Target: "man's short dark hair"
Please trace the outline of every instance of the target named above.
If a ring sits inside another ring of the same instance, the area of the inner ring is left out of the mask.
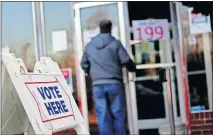
[[[100,32],[103,33],[110,33],[111,31],[112,26],[112,22],[109,20],[101,20],[99,25],[100,27]]]

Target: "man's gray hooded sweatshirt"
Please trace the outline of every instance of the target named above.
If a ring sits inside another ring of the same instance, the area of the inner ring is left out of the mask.
[[[90,74],[92,78],[93,82],[93,85],[100,84],[118,83],[122,83],[122,66],[126,66],[129,71],[134,71],[136,70],[135,66],[124,48],[119,40],[117,40],[109,33],[101,33],[92,39],[92,41],[86,45],[82,59],[81,64],[82,67],[85,72]]]

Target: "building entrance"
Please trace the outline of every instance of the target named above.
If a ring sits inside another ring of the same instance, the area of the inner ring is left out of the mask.
[[[176,68],[175,57],[172,45],[172,36],[167,40],[153,41],[148,42],[134,41],[132,36],[132,24],[132,20],[144,20],[149,18],[158,19],[168,19],[169,22],[171,17],[166,14],[159,16],[152,15],[145,17],[145,13],[138,14],[138,16],[134,16],[130,13],[135,6],[131,6],[131,2],[78,2],[74,4],[76,41],[77,41],[76,48],[79,69],[80,69],[80,65],[79,65],[83,52],[85,46],[91,39],[94,36],[99,33],[98,26],[100,19],[109,19],[113,22],[112,34],[123,43],[124,47],[137,64],[137,73],[128,73],[124,70],[124,82],[125,88],[128,123],[128,127],[130,134],[137,134],[152,130],[157,133],[157,129],[162,125],[168,123],[168,112],[166,87],[158,81],[158,74],[159,69],[172,66],[173,68],[171,76],[172,80],[172,86],[175,121],[180,121],[180,111],[179,106],[180,98],[177,86],[176,70],[180,70]],[[92,97],[88,95],[86,91],[92,91],[92,86],[88,79],[86,79],[83,71],[79,70],[78,75],[79,87],[81,99],[83,115],[90,125],[94,124],[95,122],[91,120],[91,114],[95,114],[94,109],[87,110],[91,104],[87,104],[88,98],[90,103],[93,103]],[[140,6],[136,6],[138,12],[141,10]],[[168,1],[168,11],[169,13],[169,3]],[[150,5],[150,9],[155,8]],[[144,4],[141,1],[141,6]]]

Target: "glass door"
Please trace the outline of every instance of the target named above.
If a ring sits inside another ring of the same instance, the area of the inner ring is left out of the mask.
[[[171,79],[172,85],[171,83],[173,94],[174,115],[176,121],[180,121],[180,113],[178,96],[177,83],[175,73],[176,69],[175,68],[174,55],[171,43],[171,40],[166,41],[164,40],[162,41],[138,42],[132,44],[132,51],[135,57],[135,61],[137,65],[137,70],[134,82],[130,82],[135,85],[136,97],[136,104],[134,110],[137,110],[138,117],[136,122],[141,134],[145,134],[151,129],[157,129],[164,124],[168,124],[168,109],[167,92],[166,85],[159,82],[158,78],[158,71],[162,68],[171,67],[172,69]],[[132,96],[132,101],[134,98]]]
[[[129,26],[129,22],[127,11],[128,11],[126,2],[77,2],[73,4],[74,12],[74,19],[76,40],[76,44],[75,48],[77,57],[77,78],[78,82],[79,98],[81,105],[82,112],[84,117],[91,134],[93,133],[92,128],[97,126],[97,122],[95,112],[93,99],[92,92],[92,83],[90,78],[86,78],[83,71],[80,66],[80,63],[83,52],[85,46],[91,39],[93,37],[99,34],[99,24],[100,20],[104,19],[108,19],[112,21],[113,25],[112,30],[112,35],[121,41],[128,52],[132,52],[127,48],[130,48],[129,43],[129,33],[128,28],[124,27]],[[134,134],[132,127],[133,126],[131,113],[130,102],[128,95],[130,95],[126,92],[127,103],[128,125],[130,134]],[[126,80],[125,85],[126,91],[129,87],[127,81]]]

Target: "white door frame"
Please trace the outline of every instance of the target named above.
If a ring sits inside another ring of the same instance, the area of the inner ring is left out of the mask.
[[[208,96],[209,110],[212,110],[213,109],[212,96],[212,88],[213,90],[212,81],[212,66],[211,53],[211,49],[212,41],[210,44],[210,37],[209,33],[205,33],[201,35],[203,36],[202,37],[204,46],[203,45],[204,49],[204,56],[205,66],[206,76],[207,88]]]
[[[75,16],[74,17],[75,31],[76,39],[75,37],[76,43],[75,41],[76,45],[75,47],[77,59],[76,60],[77,78],[78,84],[79,96],[81,97],[81,101],[83,117],[84,117],[87,129],[89,130],[88,114],[87,99],[86,91],[85,74],[80,65],[81,58],[83,54],[83,47],[84,49],[82,34],[81,28],[80,11],[81,8],[86,8],[110,4],[117,3],[118,7],[119,26],[120,34],[120,39],[122,43],[127,50],[127,51],[130,55],[132,58],[130,43],[129,45],[130,37],[129,22],[128,9],[127,2],[77,2],[73,4],[74,11]],[[137,134],[138,132],[133,130],[134,124],[132,119],[132,115],[131,110],[130,100],[131,101],[130,97],[128,93],[130,93],[129,90],[128,82],[125,82],[125,85],[127,104],[128,123],[130,134]],[[137,115],[138,114],[134,115],[137,116]]]
[[[154,129],[158,128],[162,125],[164,124],[168,124],[169,122],[169,116],[167,93],[167,88],[165,82],[163,85],[162,83],[164,99],[165,113],[166,117],[165,118],[161,118],[144,120],[136,120],[135,123],[137,123],[138,130],[143,129]],[[173,80],[175,75],[173,69],[171,74],[172,90],[172,98],[174,114],[175,122],[180,122],[181,120],[180,116],[177,115],[176,97],[176,93],[175,88],[176,87]],[[164,63],[156,64],[152,64],[138,65],[137,68],[138,69],[158,68],[175,67],[176,65],[175,63],[169,62],[165,63],[164,61]],[[157,79],[159,77],[155,76],[151,77],[147,76],[142,76],[144,77],[136,77],[135,81],[140,81]],[[136,104],[137,106],[136,97],[136,91],[135,87],[131,87],[130,89],[131,93],[134,92],[134,96],[132,93],[131,98],[132,103]],[[137,108],[136,106],[132,104],[132,109],[136,111],[137,113]],[[164,55],[168,54],[168,52],[164,52]],[[130,82],[130,84],[135,84],[135,82]],[[172,55],[170,55],[166,57],[170,57]],[[171,51],[170,53],[173,51],[171,50],[169,51]]]

